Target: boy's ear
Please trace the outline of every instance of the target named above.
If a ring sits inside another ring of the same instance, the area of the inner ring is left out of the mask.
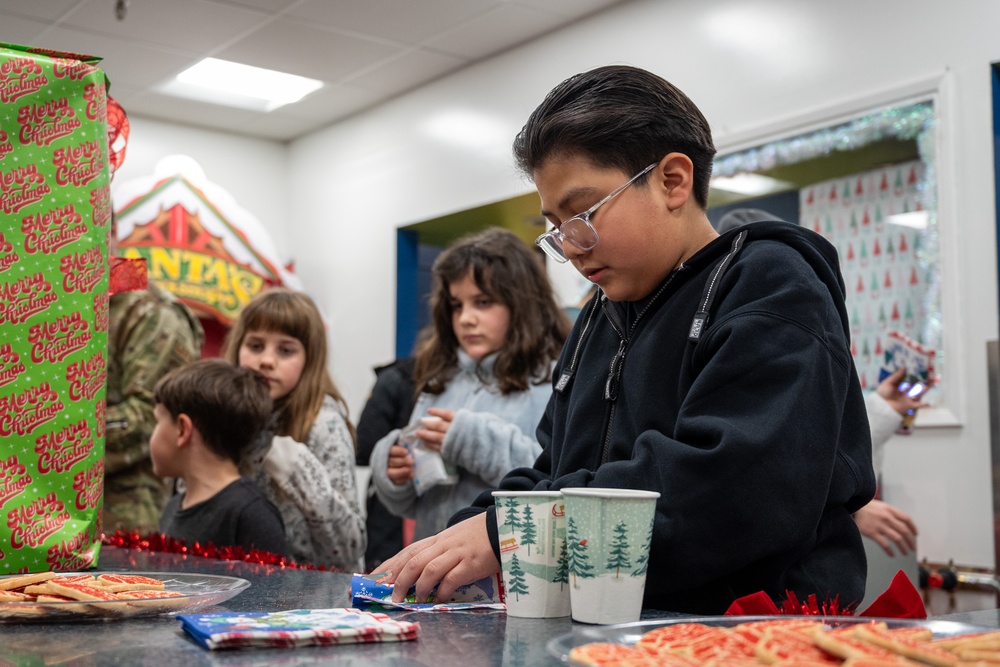
[[[177,444],[180,447],[184,447],[190,444],[193,434],[194,428],[192,420],[187,414],[181,413],[177,418],[178,441]]]
[[[658,183],[666,199],[667,208],[672,211],[679,209],[691,198],[694,178],[693,163],[689,157],[682,153],[673,152],[665,156],[653,171],[654,177],[658,179]]]

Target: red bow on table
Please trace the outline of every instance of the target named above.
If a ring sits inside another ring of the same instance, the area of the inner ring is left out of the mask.
[[[852,616],[884,618],[925,619],[927,615],[921,596],[904,572],[900,570],[894,577],[888,588],[882,593],[864,610],[855,615],[850,605],[841,608],[838,597],[820,603],[815,595],[811,595],[802,603],[792,591],[787,591],[787,597],[779,608],[766,592],[761,591],[739,598],[732,603],[724,615],[728,616],[747,615],[797,615]]]

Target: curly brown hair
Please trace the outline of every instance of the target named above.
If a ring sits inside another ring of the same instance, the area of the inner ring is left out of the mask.
[[[444,391],[457,366],[459,343],[453,328],[450,284],[471,274],[478,288],[486,294],[509,308],[510,318],[506,339],[496,358],[494,369],[498,389],[504,394],[527,390],[530,384],[542,384],[550,380],[551,365],[558,357],[570,327],[568,319],[557,303],[541,259],[515,234],[502,228],[490,228],[484,231],[462,237],[449,246],[435,261],[432,269],[431,322],[421,333],[416,347],[414,375],[417,393],[439,394]]]

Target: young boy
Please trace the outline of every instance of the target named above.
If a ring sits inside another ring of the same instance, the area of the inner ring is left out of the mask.
[[[707,219],[706,208],[714,148],[708,123],[695,105],[668,81],[642,69],[611,65],[576,75],[556,87],[533,113],[513,144],[519,167],[535,181],[545,215],[556,227],[537,241],[556,261],[567,261],[603,291],[579,317],[554,373],[554,393],[536,433],[544,451],[532,468],[514,469],[501,483],[502,489],[554,489],[591,486],[645,489],[659,491],[644,602],[646,608],[708,614],[722,614],[735,598],[763,590],[778,602],[790,592],[851,604],[862,600],[866,575],[864,549],[852,515],[875,495],[870,436],[860,384],[851,356],[843,285],[835,249],[818,235],[789,223],[763,222],[719,236]],[[440,582],[439,595],[499,570],[495,510],[485,493],[474,507],[458,513],[447,530],[412,545],[384,563],[398,600],[414,583],[419,600]]]
[[[193,362],[168,373],[155,385],[154,395],[156,425],[150,440],[150,451],[154,472],[161,477],[176,477],[183,480],[185,491],[170,498],[160,522],[160,533],[186,541],[187,545],[213,543],[216,547],[235,546],[283,555],[288,553],[282,519],[274,505],[264,497],[251,481],[240,476],[238,468],[241,457],[263,429],[272,410],[272,402],[266,382],[253,370],[233,366],[219,358]]]

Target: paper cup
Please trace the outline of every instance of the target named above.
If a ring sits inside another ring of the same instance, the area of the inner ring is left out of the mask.
[[[566,535],[572,616],[575,621],[597,624],[616,624],[638,621],[640,616],[648,563],[656,501],[660,493],[648,491],[604,488],[564,488],[563,492],[566,515]]]
[[[562,495],[558,492],[537,491],[514,492],[494,491],[507,611],[509,616],[536,618],[561,617],[570,615],[569,581],[565,545],[566,526]]]

